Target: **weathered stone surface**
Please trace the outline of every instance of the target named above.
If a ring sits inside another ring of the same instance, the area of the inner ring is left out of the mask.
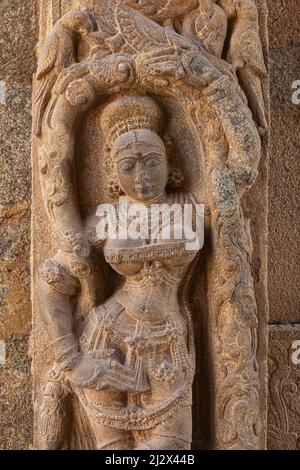
[[[270,33],[271,99],[271,131],[269,177],[269,211],[268,224],[269,228],[268,245],[269,260],[268,269],[269,298],[270,308],[270,321],[277,323],[300,323],[300,289],[295,287],[300,285],[299,254],[300,235],[298,227],[300,214],[299,203],[300,165],[299,154],[300,150],[299,139],[300,105],[292,104],[292,86],[293,82],[300,79],[300,3],[296,1],[273,0],[268,2],[270,11],[269,29]]]
[[[0,276],[0,339],[5,356],[0,360],[0,404],[1,411],[0,428],[0,449],[25,449],[31,446],[33,430],[30,364],[28,357],[28,339],[31,323],[30,280],[30,217],[31,195],[31,92],[32,74],[35,68],[36,18],[35,2],[15,1],[13,5],[10,1],[3,0],[0,4],[0,48],[1,52],[0,71],[0,79],[5,86],[1,87],[5,94],[0,101]]]
[[[0,186],[0,269],[1,273],[0,294],[1,309],[0,324],[0,334],[3,339],[13,333],[24,336],[30,332],[31,314],[30,297],[29,293],[30,285],[29,255],[30,251],[30,216],[31,194],[30,156],[31,150],[30,146],[31,124],[31,86],[9,81],[6,84],[6,105],[0,106],[1,125],[0,130],[0,163],[1,167]]]
[[[19,337],[12,335],[5,339],[6,351],[5,364],[0,363],[0,378],[1,382],[0,391],[0,412],[1,416],[0,429],[0,449],[17,449],[22,450],[31,448],[33,440],[33,414],[31,398],[32,389],[31,391],[30,365],[28,358],[28,341],[23,337]]]
[[[268,449],[299,449],[299,430],[300,416],[295,404],[295,400],[299,402],[299,366],[291,362],[293,341],[300,339],[299,323],[300,319],[300,294],[299,248],[300,238],[298,229],[300,216],[299,205],[300,162],[299,157],[299,129],[300,105],[292,104],[292,83],[300,78],[300,64],[299,60],[300,48],[300,4],[296,1],[273,0],[268,2],[270,13],[269,29],[270,35],[271,119],[271,132],[269,178],[268,254],[269,258],[268,271],[270,322],[277,323],[270,326],[269,363],[268,429]]]

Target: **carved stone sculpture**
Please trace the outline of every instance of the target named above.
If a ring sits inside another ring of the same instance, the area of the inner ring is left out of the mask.
[[[138,239],[112,238],[108,229],[103,239],[98,237],[96,209],[101,202],[110,202],[115,211],[117,228],[122,229],[122,206],[163,204],[168,208],[183,209],[188,204],[192,209],[192,227],[196,226],[197,204],[205,204],[205,231],[212,245],[211,266],[207,297],[211,314],[211,336],[214,376],[214,447],[225,449],[255,449],[260,447],[259,387],[260,383],[257,356],[257,320],[255,295],[251,270],[251,235],[242,210],[241,199],[255,181],[267,127],[267,72],[261,38],[265,35],[255,1],[249,0],[214,0],[132,2],[119,0],[111,3],[113,16],[109,22],[89,9],[73,9],[61,17],[41,48],[35,86],[34,129],[43,202],[54,238],[52,255],[40,265],[35,285],[39,301],[39,314],[47,333],[49,360],[44,366],[36,400],[36,447],[48,449],[190,449],[192,442],[192,391],[196,357],[193,314],[189,302],[192,279],[202,254],[200,247],[187,250],[185,237],[175,238],[176,210],[171,219],[171,233],[168,239],[162,236],[164,225],[162,221]],[[87,165],[82,156],[87,151],[81,141],[88,142],[91,155],[99,155],[100,180],[92,189],[86,188],[79,170]],[[233,16],[234,28],[229,32],[227,25]],[[146,219],[140,222],[140,231],[146,226]]]

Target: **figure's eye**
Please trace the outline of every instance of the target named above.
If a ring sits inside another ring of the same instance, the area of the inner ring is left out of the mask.
[[[122,162],[120,166],[122,171],[129,172],[133,169],[135,165],[133,161],[126,161]]]
[[[160,159],[156,158],[151,158],[153,159],[148,160],[146,164],[146,166],[150,168],[154,168],[160,165],[161,162]]]

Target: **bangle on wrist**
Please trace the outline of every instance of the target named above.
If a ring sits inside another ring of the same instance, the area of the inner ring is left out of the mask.
[[[56,362],[57,362],[62,370],[71,370],[74,366],[77,361],[78,357],[80,354],[78,348],[78,343],[75,338],[74,334],[70,334],[61,337],[51,342],[51,347],[54,353]]]

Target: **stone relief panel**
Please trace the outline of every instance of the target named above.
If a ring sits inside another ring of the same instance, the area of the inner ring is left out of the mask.
[[[265,3],[250,0],[130,1],[107,2],[52,2],[51,6],[40,3],[40,29],[39,62],[34,84],[33,127],[34,232],[32,278],[34,314],[31,348],[33,359],[36,447],[47,449],[189,449],[192,444],[192,428],[194,424],[197,445],[222,449],[257,449],[263,447],[265,428],[261,413],[264,384],[261,374],[265,369],[264,344],[258,344],[258,325],[266,325],[267,308],[259,315],[251,262],[253,249],[250,225],[244,202],[257,177],[267,144],[268,130],[268,91],[266,13]],[[205,244],[188,249],[185,231],[175,237],[177,214],[191,207],[191,223],[188,228],[197,237],[197,207],[204,205]],[[143,218],[129,220],[139,228],[140,237],[122,237],[124,211],[137,205],[146,207]],[[97,209],[103,203],[113,211],[119,235],[116,239],[106,226],[104,237],[99,237]],[[148,209],[156,203],[173,210],[169,223],[172,234],[165,238],[163,220],[154,221]],[[205,407],[209,412],[208,428],[199,430]],[[142,232],[150,219],[151,232]],[[197,410],[192,421],[192,402]]]
[[[300,450],[300,352],[300,325],[270,325],[269,360],[269,383],[268,428],[268,449],[273,450]]]

